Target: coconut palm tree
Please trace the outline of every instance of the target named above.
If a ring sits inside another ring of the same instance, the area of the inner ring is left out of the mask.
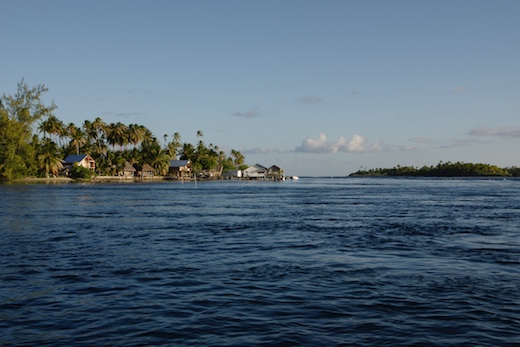
[[[195,149],[193,145],[189,143],[184,143],[182,146],[182,148],[180,154],[180,159],[183,160],[188,160],[193,161],[193,159],[195,155]]]
[[[65,127],[62,121],[59,120],[56,116],[52,115],[50,115],[47,119],[40,124],[39,129],[40,131],[44,133],[44,137],[46,137],[46,135],[53,136],[54,136],[54,138],[55,142],[64,135],[64,129]]]
[[[128,142],[130,143],[136,148],[137,146],[142,140],[145,134],[144,127],[137,124],[130,124],[127,129],[128,137]]]
[[[61,158],[61,154],[55,142],[51,141],[52,140],[45,138],[43,144],[40,148],[37,156],[37,160],[39,168],[44,172],[47,177],[51,174],[56,176],[63,167],[63,161]]]
[[[171,158],[167,152],[163,150],[162,150],[149,161],[149,165],[150,165],[154,168],[155,172],[161,175],[165,175],[168,173],[169,167],[169,163]]]
[[[49,133],[49,124],[48,119],[44,121],[38,126],[38,130],[43,133],[44,138],[46,138]]]
[[[128,135],[127,126],[121,122],[115,123],[117,124],[112,123],[108,126],[107,135],[107,140],[112,146],[115,151],[115,145],[119,145],[119,152],[122,152],[125,145],[128,144]]]
[[[106,140],[106,135],[107,125],[101,118],[97,117],[92,124],[92,126],[95,130],[96,135],[95,136],[96,141],[98,145],[99,154],[103,156],[106,155],[106,147],[104,143],[105,138]]]
[[[174,133],[172,141],[168,143],[167,147],[169,152],[169,154],[172,159],[176,158],[177,154],[178,154],[178,150],[181,146],[180,140],[181,142],[181,137],[179,133],[177,132],[175,133]]]
[[[142,132],[142,136],[141,143],[148,143],[155,142],[156,140],[156,139],[153,135],[153,134],[149,129],[144,126],[140,126]]]
[[[85,132],[80,129],[82,128],[77,127],[72,123],[70,123],[67,127],[67,134],[70,139],[71,139],[69,144],[72,146],[76,147],[76,154],[79,154],[80,151],[79,151],[81,147],[87,143],[87,138]]]
[[[85,120],[82,126],[87,142],[87,144],[92,144],[96,142],[97,135],[97,131],[94,126],[93,123],[88,120]]]
[[[245,157],[241,154],[241,152],[236,150],[232,150],[231,153],[231,155],[234,160],[234,164],[237,169],[242,165],[244,164]]]

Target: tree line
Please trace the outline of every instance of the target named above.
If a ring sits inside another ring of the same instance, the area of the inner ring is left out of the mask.
[[[136,124],[106,123],[99,117],[91,121],[86,119],[82,125],[65,124],[53,114],[57,106],[53,103],[45,105],[41,97],[49,90],[43,85],[30,87],[22,80],[18,85],[17,92],[13,95],[4,94],[0,99],[0,179],[9,180],[33,176],[42,177],[57,176],[63,167],[63,159],[72,154],[90,154],[96,161],[96,175],[116,175],[122,171],[126,162],[140,166],[147,164],[152,166],[157,175],[167,175],[170,160],[178,158],[191,161],[193,172],[217,171],[246,168],[245,158],[240,151],[234,150],[228,155],[220,148],[212,144],[207,145],[202,141],[203,133],[200,129],[197,133],[198,142],[194,145],[190,143],[182,143],[180,133],[163,134],[164,145],[146,126]]]
[[[516,167],[502,168],[494,165],[478,163],[475,164],[471,163],[458,162],[454,163],[441,161],[435,166],[424,166],[420,168],[411,166],[398,166],[391,168],[361,169],[356,172],[349,175],[350,177],[363,176],[372,176],[376,177],[385,176],[397,176],[420,177],[478,177],[482,176],[487,177],[520,177],[520,168]]]

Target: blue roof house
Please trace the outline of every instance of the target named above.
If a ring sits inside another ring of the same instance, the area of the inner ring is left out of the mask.
[[[90,155],[86,154],[81,154],[77,155],[70,155],[64,159],[64,166],[67,167],[71,167],[76,164],[84,167],[93,171],[95,170],[95,161]]]

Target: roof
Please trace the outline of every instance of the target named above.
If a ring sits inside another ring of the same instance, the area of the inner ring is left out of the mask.
[[[251,172],[256,171],[265,171],[269,170],[265,167],[257,163],[257,164],[254,165],[244,170],[245,171]]]
[[[127,161],[126,163],[125,161],[124,171],[128,171],[135,172],[136,170],[134,166],[130,163]]]
[[[191,163],[190,162],[189,160],[171,160],[169,166],[170,167],[182,167],[186,166]]]
[[[142,167],[142,171],[154,171],[153,166],[152,168],[149,164],[145,163]]]
[[[86,154],[80,154],[78,155],[69,155],[69,156],[65,158],[64,162],[67,163],[73,163],[80,162],[88,156],[90,155]]]

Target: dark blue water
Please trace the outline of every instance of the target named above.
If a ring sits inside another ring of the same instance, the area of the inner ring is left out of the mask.
[[[232,182],[178,183],[118,184],[0,185],[0,346],[135,346],[156,345],[179,346],[460,346],[520,346],[520,180],[324,179],[308,179],[292,182]]]

